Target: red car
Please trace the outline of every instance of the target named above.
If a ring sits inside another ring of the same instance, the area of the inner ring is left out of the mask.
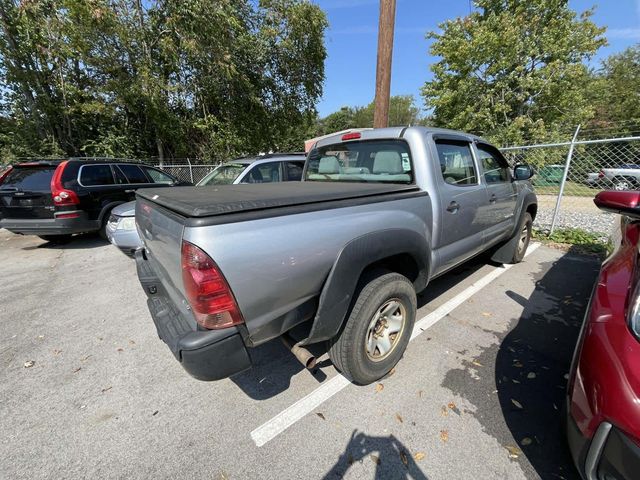
[[[622,214],[619,236],[615,250],[603,264],[590,301],[574,355],[568,384],[567,407],[567,435],[573,459],[583,478],[590,480],[640,479],[640,191],[606,191],[598,194],[593,202],[602,210]]]

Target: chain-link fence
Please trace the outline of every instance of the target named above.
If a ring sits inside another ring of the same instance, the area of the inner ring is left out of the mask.
[[[611,232],[615,219],[615,215],[605,213],[596,208],[592,199],[599,191],[607,189],[625,190],[640,189],[640,136],[584,140],[578,139],[579,127],[575,133],[572,141],[562,143],[520,146],[503,148],[502,152],[512,164],[519,162],[532,165],[537,172],[532,181],[538,197],[539,211],[536,222],[540,228],[552,230],[558,227],[573,227],[605,235]]]
[[[173,176],[184,182],[190,182],[194,184],[198,182],[219,165],[219,163],[211,164],[197,164],[193,163],[188,159],[177,163],[174,161],[170,164],[161,164],[157,161],[152,161],[149,163],[160,168],[161,168]]]

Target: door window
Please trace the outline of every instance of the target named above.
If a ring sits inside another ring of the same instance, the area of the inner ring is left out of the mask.
[[[129,184],[137,184],[150,183],[149,181],[140,167],[136,165],[121,164],[116,166],[125,174]]]
[[[172,177],[165,173],[159,170],[153,168],[147,167],[143,167],[146,172],[152,180],[154,184],[155,183],[172,185],[176,181]]]
[[[478,144],[477,147],[484,174],[485,181],[489,184],[500,183],[509,181],[509,171],[508,164],[496,149],[487,145]]]
[[[302,179],[302,175],[304,164],[303,160],[300,162],[286,162],[285,166],[287,174],[287,181],[299,181]]]
[[[251,183],[265,183],[278,182],[282,181],[280,170],[280,162],[271,162],[252,167],[242,182]]]
[[[92,186],[113,185],[115,182],[110,165],[104,164],[99,165],[82,165],[80,172],[80,183],[84,186]]]
[[[469,143],[460,141],[437,141],[436,144],[442,176],[443,180],[448,184],[456,186],[478,185],[478,178]]]

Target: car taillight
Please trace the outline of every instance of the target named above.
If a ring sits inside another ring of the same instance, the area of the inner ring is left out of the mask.
[[[11,167],[10,165],[6,170],[0,173],[0,184],[2,184],[3,183],[5,179],[13,169],[12,165]]]
[[[51,179],[51,192],[54,204],[57,206],[63,206],[76,205],[80,203],[77,194],[73,191],[64,188],[62,181],[62,175],[66,166],[69,161],[62,161],[57,167]]]
[[[220,329],[230,327],[244,322],[232,292],[226,280],[215,263],[203,250],[189,242],[182,240],[182,276],[186,295],[194,313],[197,322],[203,327],[209,329]]]
[[[601,169],[598,173],[598,178],[603,178],[605,175],[604,171],[602,170]]]

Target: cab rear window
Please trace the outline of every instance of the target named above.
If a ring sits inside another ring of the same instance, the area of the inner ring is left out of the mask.
[[[52,177],[56,167],[51,165],[45,166],[34,166],[22,167],[17,165],[9,173],[0,187],[2,189],[15,189],[25,191],[50,191],[50,185]]]
[[[370,140],[368,141],[357,141],[319,147],[310,152],[305,179],[309,181],[384,183],[397,183],[406,184],[414,182],[414,178],[412,161],[408,145],[402,140]]]

